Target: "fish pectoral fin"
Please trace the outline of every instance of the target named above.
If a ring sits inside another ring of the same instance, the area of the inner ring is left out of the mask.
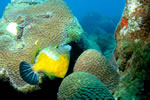
[[[50,80],[51,80],[55,79],[55,75],[49,74],[48,76]]]
[[[35,85],[39,83],[39,77],[38,73],[34,72],[31,65],[27,62],[23,61],[24,62],[21,62],[19,67],[20,73],[21,76],[24,81],[32,85]]]

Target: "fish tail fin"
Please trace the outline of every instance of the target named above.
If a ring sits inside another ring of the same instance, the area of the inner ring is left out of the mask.
[[[33,70],[31,65],[27,62],[23,61],[24,62],[21,62],[19,67],[20,71],[20,74],[23,80],[28,83],[34,85],[38,84],[39,82],[39,75],[35,72]]]

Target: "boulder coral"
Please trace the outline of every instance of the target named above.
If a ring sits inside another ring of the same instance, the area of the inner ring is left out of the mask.
[[[109,90],[112,90],[117,87],[120,78],[119,75],[115,69],[114,66],[113,66],[107,61],[105,57],[96,50],[92,49],[87,49],[89,50],[84,51],[78,58],[74,66],[74,72],[88,72],[96,76]]]
[[[120,22],[117,27],[115,35],[116,40],[116,44],[117,46],[114,53],[116,60],[120,67],[119,67],[121,75],[121,82],[119,83],[119,87],[114,96],[119,99],[122,100],[148,100],[148,95],[150,91],[147,90],[147,86],[146,85],[149,80],[150,82],[150,76],[149,78],[150,72],[150,66],[149,68],[150,62],[150,26],[150,0],[126,0],[126,6],[123,13],[122,18]]]
[[[3,73],[7,74],[12,85],[19,90],[25,92],[29,92],[27,91],[32,90],[32,87],[39,87],[37,86],[33,86],[28,84],[21,79],[19,72],[19,66],[22,61],[26,61],[32,64],[34,63],[34,59],[39,51],[44,48],[51,45],[63,45],[69,43],[73,41],[77,41],[80,37],[83,31],[78,21],[73,15],[67,5],[61,0],[12,0],[12,1],[6,8],[3,16],[1,20],[0,21],[0,72]],[[5,74],[0,74],[3,75]]]
[[[80,100],[82,99],[87,100],[85,99],[96,100],[115,100],[111,94],[106,87],[102,84],[98,78],[91,74],[87,72],[75,72],[69,75],[65,78],[63,80],[59,88],[57,95],[57,99],[60,100],[76,100],[80,99]]]

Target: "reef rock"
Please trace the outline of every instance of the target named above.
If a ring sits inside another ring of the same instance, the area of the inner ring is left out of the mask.
[[[12,2],[7,6],[3,16],[1,20],[0,21],[0,69],[1,75],[3,75],[8,76],[10,81],[14,87],[21,91],[26,92],[33,89],[33,87],[38,87],[36,86],[30,85],[23,81],[19,73],[19,66],[22,61],[26,61],[33,65],[34,61],[34,57],[35,58],[37,54],[37,50],[40,50],[50,45],[63,45],[71,42],[72,41],[77,41],[80,37],[83,31],[80,25],[67,6],[62,0],[12,0]]]
[[[126,0],[126,6],[123,13],[122,18],[120,22],[117,27],[115,37],[117,42],[117,46],[114,53],[118,64],[119,64],[120,68],[121,78],[121,82],[120,82],[118,91],[115,92],[114,96],[118,98],[120,99],[118,100],[148,100],[148,88],[147,90],[146,85],[150,80],[150,76],[149,78],[150,72],[150,66],[149,68],[150,62],[150,13],[150,0]]]

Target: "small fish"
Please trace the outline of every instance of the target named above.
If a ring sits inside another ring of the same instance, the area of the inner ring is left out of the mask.
[[[39,77],[38,72],[42,72],[46,74],[51,80],[55,78],[55,77],[64,78],[64,77],[67,72],[69,64],[70,57],[70,53],[71,47],[70,45],[65,45],[61,46],[50,46],[41,50],[37,56],[35,60],[35,63],[32,65],[27,62],[24,61],[20,63],[20,74],[23,80],[30,84],[35,85],[39,83]]]

